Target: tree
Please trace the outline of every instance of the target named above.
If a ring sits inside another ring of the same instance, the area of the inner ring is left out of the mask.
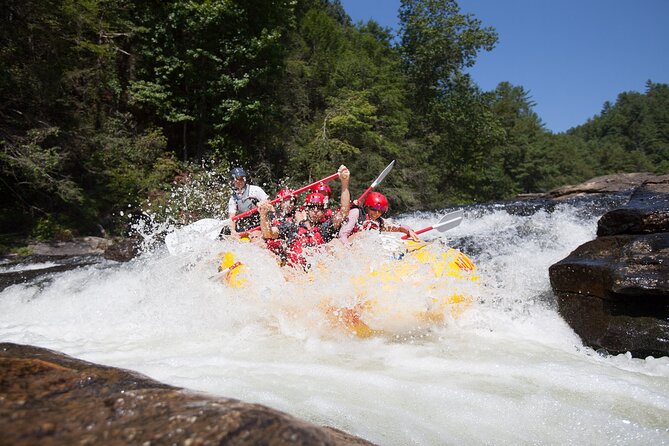
[[[410,112],[406,104],[406,79],[403,74],[398,53],[392,46],[390,31],[373,22],[352,26],[325,8],[316,5],[304,13],[292,38],[292,51],[287,64],[295,75],[285,77],[291,87],[283,89],[291,94],[286,99],[286,120],[291,123],[294,132],[289,139],[288,152],[293,163],[287,170],[292,180],[299,183],[328,174],[340,163],[345,163],[353,171],[354,189],[369,183],[393,158],[406,167],[412,163],[411,156],[402,144],[407,131]],[[413,203],[406,192],[409,188],[396,173],[384,182],[384,190],[399,209]]]
[[[117,105],[115,101],[119,81],[115,67],[125,55],[122,46],[128,34],[124,32],[127,22],[123,10],[126,3],[122,0],[108,0],[34,1],[9,1],[0,17],[0,64],[3,68],[0,77],[0,114],[2,118],[0,126],[0,185],[2,214],[12,216],[8,223],[25,231],[37,220],[61,213],[81,227],[90,227],[96,217],[92,211],[96,204],[82,191],[96,184],[86,167],[94,148],[89,143],[92,135],[101,129],[106,115]]]
[[[184,2],[174,1],[150,3],[138,2],[141,27],[137,29],[139,58],[136,77],[131,83],[132,103],[141,110],[153,114],[155,123],[165,127],[170,144],[180,147],[182,159],[216,155],[225,159],[259,163],[267,156],[266,140],[270,139],[275,106],[272,102],[273,92],[283,67],[284,50],[283,41],[286,33],[294,24],[292,0],[235,0],[223,2],[198,1]]]
[[[615,104],[605,103],[600,115],[571,130],[567,133],[580,137],[595,147],[593,154],[600,164],[599,171],[605,173],[646,170],[662,173],[669,172],[669,111],[669,86],[665,84],[656,84],[648,80],[645,93],[627,92],[619,94]]]
[[[534,103],[531,99],[529,93],[521,86],[514,86],[507,82],[501,82],[491,94],[491,109],[504,131],[503,142],[494,149],[494,160],[498,160],[500,168],[499,172],[503,177],[500,182],[504,187],[497,186],[496,190],[498,194],[497,198],[506,198],[521,192],[536,192],[540,180],[546,173],[541,170],[542,162],[540,158],[539,142],[547,133],[539,117],[533,110]]]
[[[401,42],[400,48],[413,94],[416,110],[421,113],[426,113],[431,102],[449,89],[456,78],[464,68],[473,66],[477,53],[482,50],[492,51],[497,41],[497,35],[492,27],[481,28],[481,22],[471,14],[461,14],[456,0],[402,0],[399,11]]]

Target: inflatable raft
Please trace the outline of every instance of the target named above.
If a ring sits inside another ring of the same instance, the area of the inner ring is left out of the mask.
[[[347,285],[354,295],[355,304],[343,307],[323,298],[319,306],[329,324],[363,338],[386,333],[389,326],[402,325],[404,332],[408,327],[423,328],[457,318],[474,302],[473,292],[479,280],[475,265],[470,258],[459,250],[426,243],[406,242],[401,253],[369,265],[360,272],[347,277],[337,274],[328,280],[348,281]],[[251,266],[241,262],[232,251],[221,252],[218,276],[226,286],[239,289],[251,286]],[[327,267],[317,266],[311,272],[297,275],[293,280],[304,281],[307,287],[328,273]],[[420,303],[409,306],[396,302],[409,295],[413,297],[420,296]],[[389,301],[387,296],[395,296],[395,302]]]

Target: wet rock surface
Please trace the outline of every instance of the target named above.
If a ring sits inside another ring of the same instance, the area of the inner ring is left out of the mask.
[[[97,237],[81,237],[73,240],[54,242],[34,242],[27,245],[26,250],[32,254],[26,255],[9,255],[0,259],[0,291],[12,285],[30,282],[49,282],[55,274],[79,268],[103,263],[107,260],[118,262],[127,262],[140,255],[140,241],[134,238],[108,239]]]
[[[16,256],[4,258],[0,265],[0,291],[12,285],[30,282],[49,282],[58,273],[97,264],[104,260],[101,254],[88,254],[86,255],[40,255]]]
[[[549,272],[552,287],[556,296],[560,313],[587,345],[597,349],[605,349],[611,353],[623,353],[629,351],[636,357],[657,356],[669,356],[669,175],[649,178],[633,192],[629,201],[625,206],[606,213],[599,221],[596,239],[579,247],[566,258],[550,267]]]
[[[114,242],[105,250],[104,255],[105,259],[121,262],[126,262],[132,260],[140,254],[140,240],[133,238],[128,238],[124,239],[121,239]]]
[[[135,372],[88,363],[47,349],[2,342],[0,349],[0,444],[15,445],[59,445],[86,444],[125,445],[129,444],[158,445],[166,444],[195,445],[372,445],[366,441],[332,428],[316,426],[262,405],[246,403],[232,399],[212,397],[163,384]]]

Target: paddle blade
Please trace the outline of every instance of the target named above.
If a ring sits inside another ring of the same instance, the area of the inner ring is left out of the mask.
[[[463,210],[458,210],[447,214],[439,220],[440,221],[432,227],[440,232],[444,232],[454,228],[460,225],[463,219],[464,214]]]
[[[360,205],[367,194],[381,182],[388,174],[393,168],[395,163],[394,159],[379,175],[372,183],[360,196],[356,201]]]
[[[420,234],[431,231],[435,229],[440,232],[444,232],[454,228],[458,226],[462,221],[464,212],[462,210],[458,210],[449,213],[445,215],[441,218],[437,224],[416,231],[415,230],[416,234]],[[401,238],[404,240],[408,239],[407,234]]]
[[[395,163],[395,160],[393,160],[379,175],[374,181],[371,186],[373,188],[380,184],[383,180],[393,168]]]

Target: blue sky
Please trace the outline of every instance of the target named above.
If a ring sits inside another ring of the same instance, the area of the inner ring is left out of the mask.
[[[499,39],[496,48],[489,52],[480,53],[474,67],[469,71],[476,83],[485,91],[494,89],[499,82],[506,81],[526,89],[536,104],[534,109],[549,130],[558,133],[584,123],[593,116],[599,114],[605,101],[614,103],[619,93],[627,91],[645,92],[645,82],[649,79],[657,83],[669,83],[669,0],[458,0],[462,13],[471,13],[484,24],[496,28]],[[382,25],[398,30],[397,13],[401,0],[341,0],[344,8],[355,22],[373,19]]]

